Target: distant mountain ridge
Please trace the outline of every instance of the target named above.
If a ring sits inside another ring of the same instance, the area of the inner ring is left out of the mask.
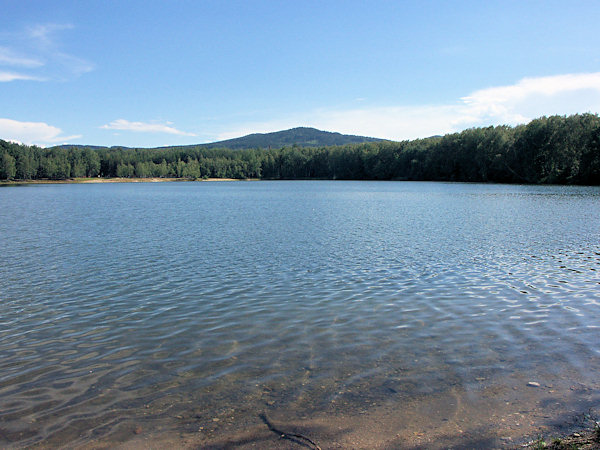
[[[335,132],[324,131],[308,127],[297,127],[291,129],[268,133],[255,133],[238,138],[231,139],[201,145],[208,148],[225,148],[236,149],[259,148],[276,148],[296,145],[300,147],[315,147],[335,145],[343,145],[356,143],[375,142],[382,141],[382,139],[352,135],[347,135]]]
[[[376,142],[383,141],[384,139],[352,135],[347,135],[335,132],[324,131],[308,127],[297,127],[291,129],[267,133],[254,133],[242,137],[202,144],[163,146],[155,148],[163,149],[178,148],[176,149],[195,148],[205,148],[209,149],[222,148],[237,150],[259,148],[265,149],[272,148],[279,148],[288,146],[311,147],[316,147]],[[66,148],[82,147],[94,149],[108,148],[106,147],[87,145],[70,145],[61,145],[55,147]],[[119,148],[127,148],[122,146],[115,146]]]

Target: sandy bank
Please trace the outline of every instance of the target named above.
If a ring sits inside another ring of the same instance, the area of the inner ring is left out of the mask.
[[[11,185],[34,184],[53,184],[98,183],[117,183],[158,182],[177,182],[200,181],[248,181],[244,180],[229,178],[212,178],[200,179],[178,178],[104,178],[94,177],[92,178],[73,178],[62,180],[50,180],[46,179],[26,180],[20,180],[0,181],[0,185]]]

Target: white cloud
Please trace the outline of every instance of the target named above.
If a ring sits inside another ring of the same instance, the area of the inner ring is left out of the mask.
[[[63,136],[61,129],[42,122],[23,122],[4,118],[0,118],[0,138],[7,140],[18,142],[30,145],[34,144],[41,145],[48,143],[64,142],[75,139],[81,138],[81,135]]]
[[[75,27],[71,24],[67,24],[47,23],[45,24],[38,24],[31,26],[26,29],[26,33],[32,38],[38,40],[42,44],[51,45],[55,44],[52,35],[57,32],[64,30],[72,29]]]
[[[29,75],[20,73],[5,71],[1,71],[0,69],[0,82],[7,82],[19,80],[30,80],[41,81],[41,79],[34,76]]]
[[[0,42],[0,58],[0,82],[7,82],[17,80],[32,80],[36,81],[55,80],[65,80],[79,76],[94,69],[94,64],[86,60],[67,53],[64,49],[57,36],[60,32],[74,28],[71,24],[42,24],[14,33],[3,33],[1,37],[7,42]],[[15,73],[17,66],[19,71]],[[12,74],[18,76],[7,76]]]
[[[456,124],[490,120],[495,123],[501,122],[511,124],[522,123],[538,116],[556,114],[567,114],[600,110],[600,73],[583,73],[531,78],[525,78],[513,85],[488,88],[476,91],[461,99],[463,104],[462,113],[463,117],[458,117]]]
[[[309,126],[330,131],[399,140],[420,138],[459,131],[471,127],[507,124],[514,125],[527,122],[537,117],[557,114],[562,115],[589,112],[600,113],[600,72],[525,78],[512,85],[492,87],[474,91],[451,104],[378,106],[343,110],[321,109],[307,113],[293,115],[277,120],[242,124],[229,132],[219,134],[216,138],[221,140],[256,132],[270,132],[298,126]]]
[[[173,123],[169,122],[164,124],[156,123],[133,122],[123,119],[118,119],[100,127],[103,129],[120,130],[137,132],[164,133],[185,136],[197,136],[193,133],[185,132],[170,126]]]
[[[37,59],[21,55],[17,53],[6,47],[0,47],[0,64],[3,65],[31,68],[39,67],[44,65],[44,63]]]

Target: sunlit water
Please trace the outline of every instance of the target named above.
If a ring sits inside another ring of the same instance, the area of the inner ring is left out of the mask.
[[[183,442],[190,435],[209,443],[263,424],[258,415],[265,411],[282,423],[328,417],[321,423],[343,423],[343,418],[385,409],[377,421],[399,420],[409,403],[414,410],[449,393],[462,406],[462,417],[490,416],[497,406],[523,400],[546,411],[537,422],[560,420],[559,411],[581,411],[598,405],[600,322],[600,189],[595,187],[517,186],[445,183],[284,181],[270,182],[169,183],[17,186],[0,188],[0,446],[76,446],[99,442],[122,442],[152,433],[154,437],[171,433]],[[504,417],[523,412],[521,405],[507,406]],[[313,430],[324,441],[343,438]],[[459,432],[469,431],[469,420],[464,419]],[[540,382],[540,387],[527,387],[528,381]]]

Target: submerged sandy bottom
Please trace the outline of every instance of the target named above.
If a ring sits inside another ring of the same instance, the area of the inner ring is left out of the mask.
[[[598,417],[600,404],[599,385],[569,384],[568,379],[556,379],[531,386],[525,377],[514,376],[500,384],[481,379],[470,388],[456,387],[443,392],[403,399],[392,392],[386,397],[360,404],[354,397],[360,393],[344,392],[324,410],[308,413],[307,399],[301,397],[284,405],[278,405],[272,390],[266,386],[255,398],[245,398],[237,407],[228,405],[215,414],[214,405],[188,404],[181,398],[163,398],[160,404],[148,405],[148,415],[152,416],[160,407],[166,413],[161,419],[117,421],[108,435],[95,440],[92,434],[77,443],[76,447],[93,449],[106,448],[137,449],[188,448],[270,448],[281,449],[314,448],[312,441],[323,449],[366,448],[506,448],[517,447],[540,436],[561,436],[580,429],[589,415]],[[61,446],[58,439],[45,444]],[[272,429],[288,434],[283,437]]]

